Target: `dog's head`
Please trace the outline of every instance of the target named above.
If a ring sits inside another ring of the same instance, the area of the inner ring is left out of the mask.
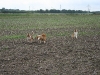
[[[27,37],[30,37],[30,35],[31,34],[27,33]]]
[[[42,37],[46,37],[46,36],[43,32]]]
[[[77,29],[75,29],[74,32],[77,32]]]

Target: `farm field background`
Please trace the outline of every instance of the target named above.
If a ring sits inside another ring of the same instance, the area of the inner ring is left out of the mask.
[[[27,32],[34,30],[32,31],[36,30],[39,31],[37,30],[42,30],[42,32],[44,28],[44,30],[48,29],[48,36],[52,36],[49,32],[50,29],[54,29],[54,30],[62,28],[66,29],[63,31],[64,30],[60,31],[61,30],[54,32],[56,31],[53,31],[55,36],[60,35],[67,36],[67,34],[69,35],[71,31],[72,33],[75,28],[81,28],[78,30],[82,31],[80,30],[84,29],[91,30],[89,31],[85,32],[85,30],[79,33],[82,35],[95,34],[99,34],[100,32],[98,31],[94,31],[89,29],[95,28],[94,29],[98,28],[96,29],[99,29],[100,27],[100,15],[76,15],[60,14],[0,14],[0,30],[1,34],[0,35],[3,37],[0,37],[0,39],[5,39],[5,36],[7,36],[7,40],[9,38],[15,38],[15,37],[19,38],[23,37],[24,38],[26,37],[26,33],[29,33]],[[4,32],[8,32],[7,34]],[[36,32],[37,34],[39,33],[37,32]],[[58,32],[58,34],[55,33]]]
[[[94,14],[88,15],[83,14],[85,15],[77,14],[79,15],[73,14],[45,14],[33,13],[35,14],[30,13],[26,13],[24,14],[0,14],[0,69],[0,74],[3,75],[67,75],[100,75],[100,15],[92,15]],[[28,43],[26,40],[26,35],[27,33],[31,33],[31,31],[34,31],[34,37],[38,34],[44,33],[47,35],[47,39],[46,44],[41,44],[35,39],[32,43]],[[77,40],[72,40],[70,36],[73,33],[74,29],[78,29],[79,33],[78,38]]]

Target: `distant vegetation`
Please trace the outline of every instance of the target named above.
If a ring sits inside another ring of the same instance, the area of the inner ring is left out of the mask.
[[[95,14],[87,15],[82,15],[78,14],[80,15],[73,14],[59,13],[61,14],[57,13],[41,13],[43,14],[39,13],[13,13],[15,14],[11,13],[8,13],[4,14],[0,14],[0,40],[7,39],[18,39],[25,38],[27,33],[32,31],[36,31],[35,32],[36,35],[41,33],[43,32],[47,33],[47,37],[64,36],[70,36],[70,33],[76,28],[81,31],[83,32],[79,32],[80,37],[81,36],[86,35],[100,35],[100,15],[93,15]],[[93,30],[95,29],[96,31]]]
[[[49,9],[43,10],[44,9],[36,10],[24,10],[14,9],[10,9],[2,8],[1,10],[0,8],[0,13],[73,13],[71,14],[76,13],[89,13],[96,14],[100,14],[100,11],[90,12],[90,11],[76,10],[69,10],[71,9],[67,10],[65,9],[59,10],[53,9],[47,10]]]

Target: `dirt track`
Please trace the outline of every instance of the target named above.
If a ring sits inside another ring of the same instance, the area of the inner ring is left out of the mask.
[[[29,43],[24,40],[26,39],[20,40],[22,39],[16,40],[6,40],[0,41],[0,75],[100,75],[100,35],[95,35],[93,36],[81,36],[77,39],[79,40],[73,40],[69,37],[63,37],[65,36],[60,37],[56,37],[48,38],[46,44],[41,44],[36,41],[36,39],[33,43]]]

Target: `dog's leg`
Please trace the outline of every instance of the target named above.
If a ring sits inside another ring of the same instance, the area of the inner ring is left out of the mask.
[[[40,39],[40,44],[42,42]]]
[[[46,43],[46,41],[43,42]]]

